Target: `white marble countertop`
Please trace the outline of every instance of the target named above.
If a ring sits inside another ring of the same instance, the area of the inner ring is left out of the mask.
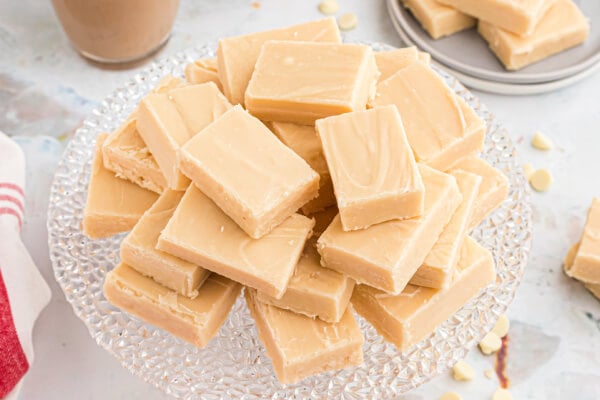
[[[508,313],[512,322],[507,373],[515,399],[600,399],[600,304],[581,285],[566,278],[561,270],[561,262],[569,246],[578,239],[592,196],[600,196],[600,156],[600,72],[573,86],[550,94],[526,97],[511,97],[477,93],[508,129],[519,150],[522,160],[553,170],[555,183],[548,193],[533,195],[534,217],[534,242],[530,262],[515,300]],[[48,256],[45,219],[49,186],[55,165],[63,149],[64,141],[96,103],[132,74],[133,70],[99,69],[80,58],[70,47],[55,18],[49,0],[0,1],[0,129],[16,137],[26,152],[28,160],[27,215],[23,233],[26,244],[53,292],[52,300],[39,319],[34,332],[36,359],[24,383],[21,399],[159,399],[167,396],[132,375],[91,339],[83,323],[76,318],[54,278]],[[183,0],[172,38],[158,56],[165,56],[192,45],[216,41],[219,37],[269,28],[318,18],[317,1],[259,0],[260,8],[253,7],[250,0],[206,1]],[[483,376],[483,370],[493,367],[494,358],[483,356],[474,349],[467,358],[477,371],[477,377],[472,382],[454,382],[447,373],[406,395],[405,399],[436,399],[447,390],[456,390],[466,399],[489,399],[499,383]],[[347,37],[401,45],[389,20],[383,1],[340,0],[342,12],[351,11],[359,15],[359,25]],[[558,148],[547,153],[532,149],[529,142],[534,130],[541,130],[555,140]]]

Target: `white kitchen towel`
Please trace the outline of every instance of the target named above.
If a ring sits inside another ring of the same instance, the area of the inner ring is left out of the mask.
[[[37,317],[50,300],[51,292],[30,256],[21,239],[20,232],[24,217],[25,160],[21,147],[0,131],[0,399],[17,399],[22,379],[33,361],[32,330]]]

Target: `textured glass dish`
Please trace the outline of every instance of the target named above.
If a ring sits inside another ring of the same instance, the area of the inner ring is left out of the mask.
[[[214,56],[215,45],[191,49],[154,63],[107,97],[85,121],[69,144],[57,169],[51,192],[48,216],[49,245],[55,276],[78,317],[84,321],[94,339],[132,372],[171,395],[181,398],[299,398],[391,398],[418,386],[449,368],[480,340],[512,301],[527,262],[531,238],[531,214],[529,190],[512,143],[507,133],[481,103],[454,78],[438,70],[449,85],[485,119],[489,127],[483,157],[506,174],[510,182],[509,198],[473,232],[473,237],[492,252],[497,264],[497,279],[431,335],[404,354],[382,339],[366,321],[358,318],[365,337],[364,363],[358,367],[311,377],[293,385],[284,386],[278,383],[241,296],[219,333],[205,349],[199,349],[110,305],[104,296],[102,289],[105,276],[119,261],[119,245],[123,235],[101,240],[90,240],[83,234],[81,227],[95,139],[99,133],[111,131],[128,116],[143,96],[166,74],[182,76],[185,65],[198,58]],[[385,44],[371,44],[375,50],[391,49]]]

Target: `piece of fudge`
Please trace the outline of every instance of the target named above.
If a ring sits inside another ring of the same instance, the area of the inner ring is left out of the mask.
[[[587,19],[572,0],[556,0],[556,2],[543,17],[530,35],[526,36],[521,36],[484,21],[479,22],[478,30],[481,35],[488,43],[491,49],[508,70],[517,70],[584,42],[589,35],[590,27]]]
[[[370,322],[383,337],[394,344],[403,352],[422,340],[430,334],[442,323],[458,311],[461,307],[495,279],[495,265],[492,254],[468,236],[463,245],[455,278],[449,287],[442,289],[437,289],[408,285],[400,295],[390,295],[365,285],[358,285],[355,289],[351,301],[357,312]]]
[[[402,0],[403,5],[410,10],[413,15],[433,39],[438,39],[442,37],[451,35],[457,32],[474,27],[478,23],[476,19],[452,7],[443,4],[435,0]]]
[[[364,341],[361,331],[353,315],[350,306],[346,311],[338,323],[329,323],[266,304],[258,300],[255,291],[251,289],[245,289],[246,301],[251,314],[255,321],[259,336],[273,365],[276,374],[281,384],[293,383],[314,374],[356,366],[361,364],[363,360],[362,345]]]
[[[83,231],[88,237],[95,239],[108,237],[131,229],[136,224],[143,214],[157,199],[158,195],[127,180],[116,177],[114,173],[106,169],[103,164],[102,146],[109,134],[99,134],[96,142],[86,203],[83,214]]]
[[[157,248],[163,251],[241,283],[259,290],[278,299],[283,295],[314,224],[313,220],[299,214],[295,214],[285,220],[268,234],[259,239],[251,238],[211,200],[192,184],[186,192],[159,238]]]
[[[375,86],[379,75],[371,47],[366,45],[283,41],[268,41],[263,46],[245,94],[245,105],[249,112],[262,120],[271,121],[291,122],[307,125],[313,125],[317,119],[352,111],[364,110],[375,91]]]
[[[104,286],[104,293],[109,302],[115,306],[181,338],[200,348],[205,347],[211,339],[215,336],[227,317],[241,291],[241,285],[218,275],[212,274],[201,288],[197,296],[193,299],[181,295],[159,284],[150,278],[141,274],[125,264],[119,264],[116,268],[107,274]]]
[[[373,107],[388,105],[394,105],[398,108],[410,144],[414,152],[417,161],[443,171],[450,169],[458,160],[469,155],[478,154],[482,149],[486,129],[485,122],[459,97],[450,89],[439,75],[428,66],[422,63],[412,63],[378,84],[376,95],[372,103]]]
[[[277,29],[238,36],[220,39],[218,46],[217,55],[219,81],[222,83],[224,93],[232,104],[244,104],[244,97],[248,83],[254,70],[259,54],[264,43],[270,40],[292,40],[314,42],[324,42],[341,43],[341,36],[335,18],[330,17],[319,20]]]
[[[322,145],[332,179],[343,229],[347,231],[366,228],[372,225],[390,220],[411,218],[422,214],[424,205],[424,186],[411,149],[408,143],[401,118],[395,106],[391,105],[368,110],[347,113],[318,120],[316,126]]]
[[[300,157],[292,150],[279,141],[264,124],[237,105],[216,120],[183,146],[179,153],[179,169],[205,194],[210,198],[251,237],[259,238],[267,234],[309,201],[318,196],[319,182],[319,175]]]
[[[422,264],[462,200],[461,195],[454,177],[420,164],[419,168],[425,188],[425,202],[423,216],[404,220],[394,220],[374,225],[366,229],[347,232],[343,230],[339,216],[335,218],[318,240],[317,245],[324,266],[349,276],[359,283],[363,283],[393,294],[399,294]]]

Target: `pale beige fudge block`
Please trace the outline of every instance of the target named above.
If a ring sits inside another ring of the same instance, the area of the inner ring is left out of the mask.
[[[375,52],[375,58],[377,67],[380,72],[379,82],[388,78],[403,68],[415,62],[419,61],[429,65],[430,61],[430,54],[420,51],[414,46],[387,51]]]
[[[436,0],[441,3],[445,4],[473,17],[502,28],[521,36],[527,36],[531,35],[541,19],[555,2],[555,0]]]
[[[167,186],[166,180],[153,156],[137,130],[137,107],[124,124],[111,133],[104,143],[103,148],[104,166],[114,172],[118,177],[132,181],[142,187],[160,194]],[[172,76],[165,76],[152,91],[156,93],[164,93],[183,84],[181,80]]]
[[[579,247],[574,258],[572,265],[566,269],[567,275],[589,284],[600,284],[600,200],[595,197],[589,210]]]
[[[198,84],[212,82],[216,84],[218,88],[222,91],[222,86],[218,76],[218,67],[216,58],[206,58],[202,59],[199,59],[187,65],[185,69],[185,76],[187,81],[193,84]]]
[[[271,296],[278,298],[282,296],[293,273],[307,239],[311,234],[314,221],[298,214],[292,215],[270,233],[259,239],[252,239],[214,203],[198,189],[191,184],[159,238],[157,248],[171,254],[248,286],[255,288]]]
[[[442,37],[451,35],[455,33],[475,26],[477,22],[476,19],[449,6],[442,4],[436,0],[402,0],[403,5],[409,10],[434,40]]]
[[[136,224],[143,214],[157,199],[158,195],[129,181],[116,177],[114,173],[106,169],[103,164],[102,147],[108,135],[104,133],[99,135],[96,142],[91,174],[88,189],[86,204],[83,215],[83,230],[86,235],[93,239],[108,237],[131,229]]]
[[[309,201],[318,195],[319,175],[301,158],[289,148],[279,141],[264,124],[237,105],[197,135],[182,147],[179,154],[179,165],[182,172],[189,178],[250,236],[257,239],[265,235]]]
[[[312,318],[317,317],[326,322],[334,323],[340,321],[348,305],[355,283],[352,279],[335,271],[320,266],[320,256],[314,246],[307,244],[284,294],[279,300],[259,292],[257,294],[257,299],[262,302],[299,313]]]
[[[317,245],[324,266],[349,276],[359,283],[363,283],[394,294],[399,294],[422,264],[448,222],[462,200],[455,178],[420,164],[419,168],[425,187],[425,203],[423,216],[405,220],[394,220],[375,225],[367,229],[347,232],[343,229],[338,215],[319,239]]]
[[[150,278],[146,277],[125,264],[119,264],[115,269],[107,274],[104,286],[104,293],[109,302],[115,306],[149,323],[167,331],[201,348],[205,347],[211,339],[215,336],[227,317],[241,291],[241,285],[213,273],[201,288],[198,295],[193,299],[181,295],[159,284]]]
[[[255,291],[247,288],[245,292],[246,301],[251,314],[255,321],[259,336],[273,365],[276,374],[280,382],[285,384],[297,382],[309,376],[332,370],[336,370],[359,365],[363,362],[362,346],[364,338],[349,306],[340,321],[332,324],[269,305],[260,302],[256,297]]]
[[[138,132],[136,126],[136,120],[135,116],[126,121],[122,126],[109,135],[103,147],[103,156],[104,164],[107,169],[112,171],[119,177],[130,181],[144,188],[159,194],[163,192],[166,187],[166,180],[154,158]]]
[[[565,258],[563,266],[565,273],[569,274],[568,271],[572,266],[580,246],[580,241],[570,248]],[[584,286],[597,298],[600,300],[600,284],[587,283],[583,282]]]
[[[326,42],[341,43],[341,36],[336,22],[333,17],[273,30],[220,39],[217,50],[218,74],[226,96],[232,104],[243,104],[246,90],[263,44],[270,40],[291,40],[315,42]]]
[[[289,147],[308,163],[312,169],[316,171],[319,175],[319,190],[318,197],[305,204],[301,209],[304,215],[309,215],[315,212],[323,210],[328,207],[336,204],[331,177],[323,154],[321,142],[313,126],[301,125],[289,123],[277,122],[272,122],[267,124],[275,134],[285,145]]]
[[[410,144],[414,152],[417,161],[443,171],[450,169],[459,159],[469,155],[479,153],[482,149],[486,129],[484,121],[460,98],[448,87],[437,73],[423,63],[413,63],[399,71],[386,80],[378,84],[373,106],[395,105],[398,109]]]
[[[198,289],[208,277],[210,272],[198,266],[159,250],[156,247],[160,234],[173,214],[184,193],[180,191],[166,190],[152,206],[147,210],[139,221],[122,242],[120,252],[122,261],[144,275],[152,278],[164,286],[177,292],[182,295],[192,298],[198,296]]]
[[[395,219],[411,218],[422,214],[424,203],[424,186],[405,133],[401,118],[395,106],[391,105],[363,111],[353,112],[318,120],[316,125],[333,183],[342,226],[345,231],[363,229],[375,224]]]
[[[588,38],[590,28],[588,20],[571,0],[557,0],[556,4],[552,7],[540,21],[531,35],[523,37],[483,21],[479,23],[478,30],[481,35],[488,43],[490,48],[496,55],[508,70],[517,70],[582,43]]]
[[[482,159],[478,157],[468,157],[458,162],[452,170],[462,170],[476,174],[482,177],[482,181],[480,186],[479,191],[469,226],[469,231],[478,225],[495,209],[508,197],[509,183],[505,175]]]
[[[468,236],[463,245],[455,279],[449,287],[444,289],[437,289],[408,285],[401,294],[393,296],[364,285],[358,285],[355,289],[351,301],[357,312],[370,322],[385,339],[395,344],[401,351],[405,351],[428,336],[442,323],[454,314],[468,301],[476,295],[487,285],[495,279],[495,265],[491,254]]]
[[[563,265],[564,270],[567,275],[569,275],[569,270],[573,265],[574,260],[578,252],[581,242],[578,242],[571,247],[568,252],[565,258]],[[600,300],[600,284],[582,282],[584,285],[594,296]]]
[[[363,110],[374,94],[376,83],[379,75],[371,46],[356,44],[340,44],[284,41],[269,41],[264,44],[258,59],[245,95],[245,105],[249,112],[265,121],[274,121],[291,122],[312,126],[317,119],[352,111]]]
[[[475,174],[459,170],[450,173],[456,178],[462,197],[462,202],[454,214],[423,263],[409,282],[414,285],[435,288],[443,288],[448,286],[451,282],[459,257],[461,248],[465,237],[468,233],[469,225],[474,208],[482,178]]]
[[[156,160],[167,181],[168,187],[175,190],[185,190],[189,184],[189,180],[179,171],[177,163],[177,155],[179,148],[193,136],[229,109],[230,105],[213,82],[197,85],[188,85],[171,90],[167,93],[152,93],[144,98],[140,104],[137,121],[137,129]]]

